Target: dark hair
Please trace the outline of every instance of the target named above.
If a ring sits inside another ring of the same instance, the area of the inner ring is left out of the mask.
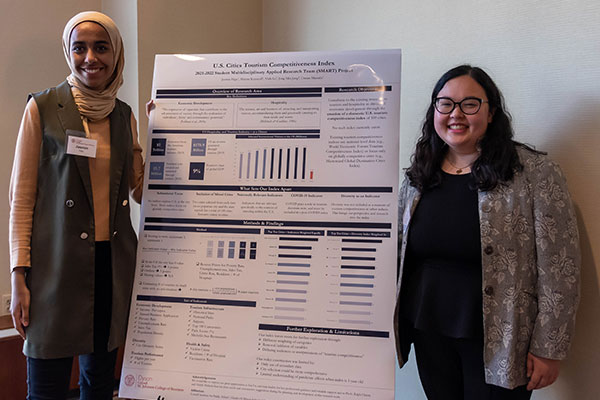
[[[476,187],[481,190],[491,190],[501,183],[511,181],[516,171],[520,171],[524,168],[519,159],[516,148],[522,144],[513,141],[513,131],[511,123],[511,117],[505,107],[503,96],[489,75],[480,68],[467,65],[461,65],[447,71],[436,83],[431,96],[431,101],[422,126],[422,133],[417,143],[415,152],[411,158],[411,166],[407,169],[406,174],[412,186],[422,191],[439,185],[442,179],[441,164],[447,152],[447,147],[435,131],[434,124],[434,107],[433,103],[438,94],[449,80],[466,75],[474,79],[484,90],[488,99],[490,110],[493,114],[492,120],[489,124],[485,133],[478,143],[480,150],[480,155],[471,168],[472,174]]]

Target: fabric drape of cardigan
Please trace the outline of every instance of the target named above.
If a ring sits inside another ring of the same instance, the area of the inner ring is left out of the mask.
[[[510,389],[527,384],[526,361],[528,352],[540,357],[560,360],[567,356],[574,330],[575,316],[579,300],[580,251],[576,217],[563,174],[558,165],[545,156],[518,146],[518,153],[525,170],[515,174],[513,180],[505,185],[499,185],[492,191],[478,191],[482,260],[482,286],[484,330],[484,363],[486,382]],[[411,339],[399,324],[399,301],[407,234],[411,217],[420,198],[420,193],[405,180],[400,190],[399,213],[399,278],[397,288],[397,300],[394,318],[397,353],[400,367],[406,362]]]

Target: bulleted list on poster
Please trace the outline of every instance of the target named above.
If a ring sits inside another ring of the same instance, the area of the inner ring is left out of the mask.
[[[227,400],[334,399],[394,399],[395,357],[392,320],[396,278],[400,65],[400,50],[320,52],[194,55],[162,55],[156,56],[152,96],[156,105],[150,116],[143,200],[136,273],[119,396],[138,399],[223,399]]]

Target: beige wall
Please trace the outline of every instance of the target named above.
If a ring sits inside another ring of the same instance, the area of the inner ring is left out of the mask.
[[[144,108],[146,102],[150,97],[154,58],[155,53],[172,53],[258,52],[262,47],[262,4],[261,0],[65,0],[51,2],[43,0],[0,0],[0,38],[0,69],[2,78],[0,82],[0,115],[2,119],[5,142],[0,151],[0,192],[0,217],[1,225],[6,228],[0,231],[0,258],[4,260],[5,272],[0,273],[0,294],[10,293],[8,238],[8,185],[19,123],[25,105],[27,93],[41,90],[61,82],[69,73],[62,51],[61,42],[62,31],[67,21],[78,12],[88,10],[101,10],[115,20],[123,36],[125,52],[124,84],[119,93],[119,97],[131,105],[139,122],[140,141],[145,148],[147,124]],[[137,214],[134,209],[134,225],[137,226]]]
[[[63,81],[70,72],[64,58],[61,41],[64,26],[71,17],[80,11],[100,9],[101,0],[65,0],[57,1],[27,0],[0,0],[0,105],[1,135],[4,141],[0,149],[0,235],[0,258],[2,267],[0,274],[0,294],[10,293],[8,238],[8,188],[16,139],[21,117],[25,106],[28,93],[39,91]]]
[[[555,385],[533,395],[536,400],[574,400],[597,399],[600,392],[600,317],[599,275],[600,270],[600,209],[597,204],[600,194],[600,48],[600,4],[595,0],[564,1],[478,0],[453,1],[389,0],[264,0],[263,5],[263,51],[272,51],[401,48],[403,52],[401,124],[401,166],[407,167],[434,82],[448,69],[464,62],[484,66],[504,93],[513,116],[517,139],[534,145],[550,154],[564,169],[578,210],[583,252],[582,298],[571,358],[565,362],[561,376]],[[397,399],[424,399],[413,363],[398,373]]]

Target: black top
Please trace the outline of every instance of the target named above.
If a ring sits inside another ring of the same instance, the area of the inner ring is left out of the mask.
[[[481,337],[483,333],[482,298],[482,268],[480,231],[477,190],[470,187],[473,182],[471,174],[455,175],[443,173],[443,178],[440,185],[423,193],[412,217],[408,233],[407,245],[402,282],[401,301],[402,316],[420,330],[435,332],[452,338],[468,338]]]

